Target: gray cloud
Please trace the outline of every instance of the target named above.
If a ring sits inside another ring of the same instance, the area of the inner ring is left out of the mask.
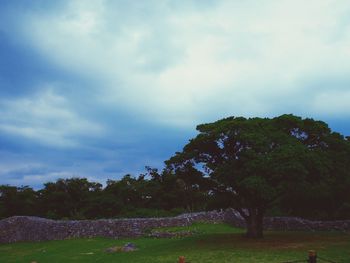
[[[103,127],[90,121],[86,120],[80,116],[78,116],[63,97],[54,93],[50,87],[44,87],[39,95],[28,98],[18,98],[10,100],[6,100],[0,101],[0,111],[1,115],[0,120],[0,131],[3,132],[13,134],[35,140],[44,144],[51,145],[58,147],[72,147],[77,146],[78,142],[74,140],[74,136],[80,135],[83,136],[99,135],[103,134]]]
[[[310,90],[299,81],[311,75],[317,78],[324,75],[325,70],[334,71],[343,71],[350,68],[348,46],[350,42],[348,21],[344,19],[344,10],[349,9],[350,5],[345,1],[320,1],[315,9],[315,2],[289,1],[279,2],[269,1],[262,5],[244,2],[221,1],[209,8],[196,9],[196,2],[178,4],[174,10],[172,2],[152,3],[138,2],[128,3],[121,1],[114,4],[104,1],[75,1],[68,4],[54,15],[47,15],[32,13],[24,18],[24,37],[35,47],[60,66],[96,80],[99,85],[100,99],[103,103],[119,105],[153,120],[166,125],[191,125],[219,112],[226,114],[272,114],[280,109],[278,104],[274,105],[273,101],[280,100],[287,102],[294,99],[296,105],[301,104],[306,109],[315,107],[312,101],[304,101],[296,91],[300,89],[318,101],[317,89]],[[348,107],[338,107],[337,114],[348,114]],[[331,114],[336,112],[328,111],[325,104],[323,112]],[[342,97],[342,93],[333,93],[333,97]],[[314,114],[313,110],[305,110],[305,114]]]
[[[12,80],[6,74],[0,75],[0,85],[13,95],[0,100],[0,130],[2,138],[11,138],[6,149],[15,153],[23,146],[30,159],[20,159],[25,163],[39,163],[44,166],[45,176],[37,172],[21,179],[35,182],[61,175],[75,174],[103,179],[114,173],[118,176],[128,172],[139,172],[145,164],[158,166],[192,136],[195,125],[232,115],[255,116],[272,116],[288,113],[324,119],[346,131],[344,123],[349,116],[350,82],[348,75],[350,68],[350,35],[349,2],[340,0],[282,1],[204,1],[59,1],[59,4],[51,5],[40,1],[33,5],[8,5],[2,13],[5,21],[0,27],[9,43],[4,49],[13,54],[7,61],[17,58],[16,48],[25,48],[33,52],[32,56],[20,56],[31,68],[44,68],[46,62],[50,72],[42,71],[28,84],[25,77],[15,85],[27,86],[25,94],[10,92]],[[20,71],[35,75],[36,70],[30,71],[21,66]],[[17,66],[13,66],[10,71],[14,72]]]

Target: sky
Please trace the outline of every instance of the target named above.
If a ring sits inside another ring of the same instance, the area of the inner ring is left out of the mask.
[[[44,183],[58,178],[85,177],[92,181],[104,182],[108,179],[117,179],[128,173],[136,176],[144,171],[145,165],[162,169],[164,162],[196,135],[196,125],[231,116],[257,117],[272,117],[290,113],[327,122],[334,131],[350,136],[350,2],[346,0],[243,0],[134,0],[62,0],[52,1],[0,0],[0,184],[25,185],[40,188]]]

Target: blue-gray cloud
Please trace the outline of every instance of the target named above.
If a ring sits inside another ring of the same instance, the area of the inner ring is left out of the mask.
[[[336,130],[349,134],[350,92],[350,79],[348,75],[350,67],[350,21],[348,14],[350,7],[348,1],[335,0],[301,1],[265,1],[263,5],[258,1],[106,1],[19,1],[0,1],[0,46],[0,153],[4,157],[0,162],[0,183],[39,185],[43,182],[64,176],[83,176],[102,181],[109,177],[141,172],[144,165],[162,167],[162,161],[181,148],[194,133],[194,125],[232,115],[257,116],[273,116],[285,113],[291,113],[326,120]]]

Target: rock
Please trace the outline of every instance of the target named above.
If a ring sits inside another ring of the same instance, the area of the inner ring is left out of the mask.
[[[128,243],[124,245],[123,250],[125,252],[131,252],[137,250],[136,246],[132,243]]]
[[[123,247],[115,246],[114,247],[110,247],[106,249],[105,250],[106,253],[112,253],[119,252],[123,251]]]
[[[125,247],[132,248],[136,249],[136,245],[132,243],[128,243],[123,246]]]
[[[130,252],[135,251],[137,250],[136,246],[132,243],[128,243],[123,246],[118,246],[110,247],[106,249],[105,250],[106,253],[125,252]]]

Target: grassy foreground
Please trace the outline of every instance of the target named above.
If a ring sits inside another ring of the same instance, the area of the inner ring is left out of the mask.
[[[0,262],[24,262],[29,263],[34,261],[38,263],[51,262],[113,262],[152,263],[158,262],[171,263],[176,263],[179,256],[186,256],[186,262],[193,263],[224,263],[232,262],[237,263],[242,262],[246,263],[281,262],[305,259],[308,250],[313,249],[317,251],[319,256],[340,263],[350,262],[350,234],[335,232],[266,232],[263,240],[249,240],[242,236],[244,230],[230,227],[224,224],[195,224],[187,228],[173,228],[165,230],[172,231],[190,230],[194,232],[194,236],[179,238],[165,238],[159,239],[144,237],[145,238],[116,240],[103,238],[79,239],[31,243],[21,243],[0,245]],[[138,251],[132,252],[105,253],[105,249],[113,246],[121,246],[128,242],[132,242],[138,247]]]

